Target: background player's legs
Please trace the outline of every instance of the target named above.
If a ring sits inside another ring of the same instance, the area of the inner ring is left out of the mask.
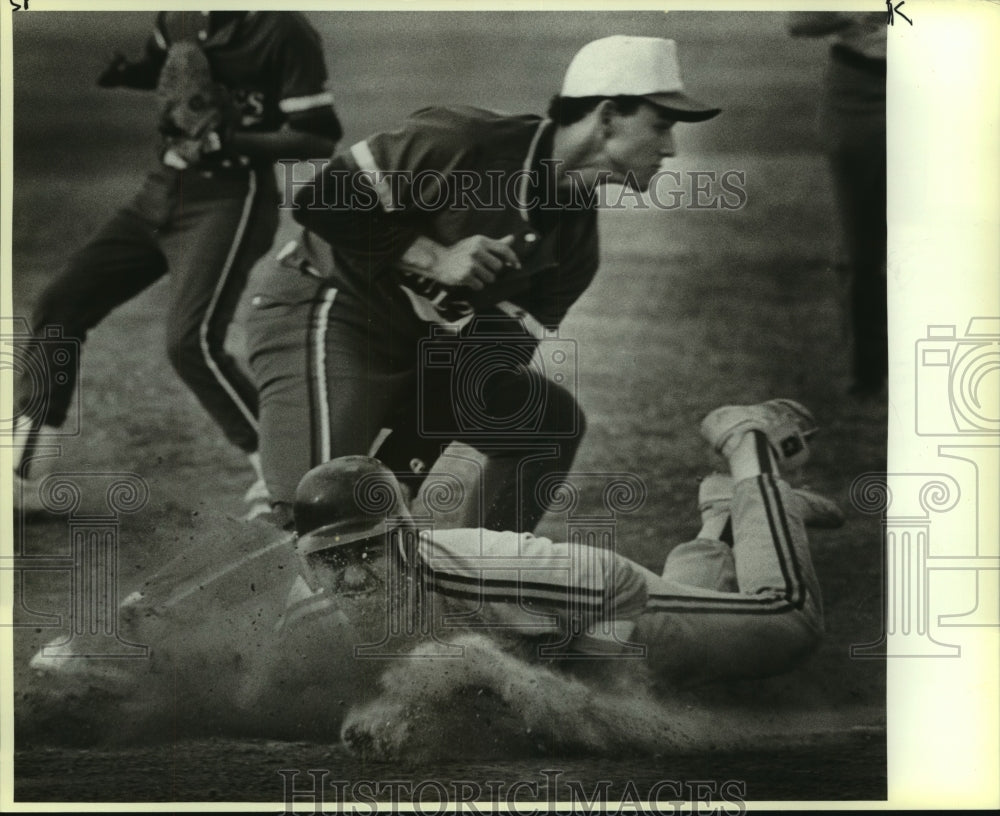
[[[171,301],[167,333],[167,353],[176,371],[233,444],[249,454],[257,450],[257,393],[249,377],[224,349],[225,335],[253,265],[270,248],[278,222],[277,202],[272,176],[252,172],[249,177],[203,179],[195,171],[182,175],[185,196],[179,201],[172,224],[181,248],[171,274]]]
[[[830,164],[850,273],[847,307],[851,327],[853,392],[862,394],[880,391],[886,378],[888,361],[886,271],[886,228],[887,178],[886,149],[885,74],[833,60],[828,70],[820,124]]]
[[[24,366],[16,384],[15,411],[31,421],[22,424],[21,457],[14,465],[24,477],[28,475],[34,435],[40,426],[60,427],[64,422],[75,391],[79,359],[78,352],[88,333],[115,308],[136,296],[167,272],[167,262],[156,237],[155,224],[131,212],[123,211],[114,216],[93,239],[73,256],[64,271],[47,285],[35,303],[31,326],[33,336],[44,341],[26,344],[25,353],[36,358],[32,367]],[[72,355],[71,361],[49,359],[55,353]],[[41,377],[30,377],[31,371],[43,373]],[[72,342],[56,342],[56,336]]]

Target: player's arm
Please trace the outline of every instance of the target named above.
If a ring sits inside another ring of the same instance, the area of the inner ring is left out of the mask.
[[[328,77],[321,40],[316,32],[292,15],[283,18],[283,39],[277,48],[276,70],[280,72],[281,92],[279,107],[285,116],[285,122],[279,129],[269,132],[236,131],[229,135],[227,146],[230,152],[251,158],[272,161],[283,159],[305,159],[331,156],[344,131],[333,106],[333,95],[327,88]]]
[[[520,261],[511,246],[513,235],[495,239],[480,235],[473,235],[447,247],[425,236],[418,236],[402,255],[398,266],[448,286],[465,287],[478,291],[494,281],[505,266],[520,268]]]
[[[124,87],[143,90],[154,90],[157,86],[160,74],[166,59],[169,46],[161,24],[162,16],[161,11],[153,31],[146,43],[143,55],[138,61],[130,61],[121,53],[116,51],[110,63],[98,77],[97,84],[103,88]]]
[[[234,131],[226,141],[227,148],[233,153],[255,159],[274,161],[281,159],[297,159],[301,160],[329,155],[334,149],[342,134],[341,125],[332,107],[328,107],[326,111],[317,113],[306,121],[288,122],[277,131],[267,132],[254,132]]]
[[[470,236],[447,247],[429,237],[424,226],[429,212],[448,206],[448,183],[457,169],[469,166],[470,152],[475,150],[476,137],[446,109],[427,109],[416,114],[398,130],[376,134],[331,159],[318,172],[324,191],[324,201],[316,205],[315,189],[303,188],[295,198],[294,219],[342,253],[359,258],[369,270],[378,271],[396,265],[449,286],[464,286],[478,291],[493,281],[506,264],[520,265],[509,237]]]

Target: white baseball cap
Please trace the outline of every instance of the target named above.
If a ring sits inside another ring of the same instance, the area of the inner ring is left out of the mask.
[[[694,122],[707,120],[717,115],[721,110],[707,106],[684,93],[676,44],[673,40],[653,37],[615,35],[590,42],[578,51],[568,67],[560,95],[564,97],[589,97],[640,96],[659,106],[670,110],[678,121]]]

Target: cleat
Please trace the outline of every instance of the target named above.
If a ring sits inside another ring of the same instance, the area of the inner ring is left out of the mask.
[[[845,521],[845,514],[834,501],[814,491],[804,488],[792,488],[793,510],[806,526],[821,529],[833,529],[841,527]],[[703,522],[722,514],[729,514],[734,487],[733,478],[726,474],[714,473],[702,480],[699,486],[698,506]]]
[[[271,511],[271,497],[266,484],[263,478],[258,478],[245,493],[243,499],[244,503],[248,505],[248,511],[241,517],[243,521],[251,521]]]
[[[709,413],[701,422],[701,434],[717,452],[727,458],[744,434],[751,431],[761,431],[767,438],[771,449],[779,465],[796,468],[808,461],[809,452],[806,440],[818,430],[814,418],[804,406],[789,399],[776,399],[750,406],[724,406]]]
[[[248,489],[245,493],[243,499],[244,503],[249,504],[253,504],[259,502],[265,502],[269,503],[271,498],[268,488],[263,478],[258,478]]]
[[[269,502],[257,502],[249,506],[251,507],[240,517],[242,521],[249,522],[263,517],[271,513],[272,509]]]

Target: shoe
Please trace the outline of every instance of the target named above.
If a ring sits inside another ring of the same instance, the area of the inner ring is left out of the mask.
[[[845,521],[845,514],[834,501],[814,491],[804,488],[792,488],[792,498],[797,514],[806,526],[821,529],[833,529],[841,527]],[[732,477],[726,474],[714,473],[702,480],[699,486],[698,505],[703,523],[721,514],[730,513],[734,484]]]
[[[256,478],[254,482],[248,489],[244,495],[243,500],[248,507],[247,511],[241,518],[245,521],[251,521],[271,511],[271,496],[264,478],[261,459],[259,452],[255,451],[248,454],[248,460]]]
[[[709,413],[702,421],[700,430],[703,437],[721,455],[727,458],[745,433],[756,430],[764,433],[779,465],[796,468],[806,463],[809,456],[807,441],[817,430],[814,418],[803,405],[788,399],[776,399],[749,406],[723,406]]]
[[[247,511],[242,517],[243,520],[248,521],[252,520],[263,514],[271,511],[271,497],[266,484],[263,478],[258,478],[248,489],[244,495],[243,500],[248,507]]]

